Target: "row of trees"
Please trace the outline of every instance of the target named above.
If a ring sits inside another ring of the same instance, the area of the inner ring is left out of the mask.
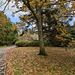
[[[15,43],[18,38],[18,35],[17,30],[13,30],[10,28],[14,27],[14,25],[9,19],[8,20],[6,16],[2,11],[0,14],[0,45],[10,45]]]

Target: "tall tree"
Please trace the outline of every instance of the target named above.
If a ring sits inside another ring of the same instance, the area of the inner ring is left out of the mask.
[[[15,4],[19,10],[20,11],[28,11],[33,14],[31,15],[34,16],[37,24],[38,30],[39,40],[40,44],[39,42],[40,50],[39,54],[42,55],[47,55],[45,51],[43,37],[43,29],[42,31],[43,24],[43,20],[42,16],[43,18],[42,11],[48,10],[50,12],[55,9],[59,10],[58,9],[61,11],[60,14],[52,14],[51,17],[54,16],[57,20],[60,16],[61,17],[60,20],[64,18],[65,19],[64,15],[65,16],[70,15],[71,12],[72,14],[72,12],[75,7],[74,3],[73,1],[73,4],[71,0],[15,0]],[[21,26],[24,25],[22,26],[26,25],[23,23],[26,22],[24,23],[28,22],[28,18],[32,16],[22,16],[24,17],[20,17],[23,22],[21,25]],[[23,5],[22,7],[19,7],[19,4],[20,2],[24,4]],[[69,8],[68,5],[70,3],[72,3],[72,8]],[[49,4],[49,6],[46,10],[46,8]],[[8,0],[9,3],[11,0]]]

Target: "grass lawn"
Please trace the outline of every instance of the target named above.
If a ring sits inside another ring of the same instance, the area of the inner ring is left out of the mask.
[[[6,46],[0,46],[0,49],[4,47]]]
[[[3,48],[5,46],[0,46],[0,48]]]
[[[59,47],[60,48],[56,47],[46,47],[46,51],[48,55],[49,56],[41,56],[37,55],[39,52],[39,48],[37,47],[18,47],[13,49],[12,48],[10,55],[10,56],[7,63],[7,75],[75,75],[75,48],[71,49],[71,48],[67,51],[64,50],[66,49]]]

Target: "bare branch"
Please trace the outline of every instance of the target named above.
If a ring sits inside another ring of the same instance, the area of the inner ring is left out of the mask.
[[[5,2],[0,5],[0,7],[4,5],[5,3],[6,5],[7,0]]]
[[[3,11],[5,11],[6,8],[10,1],[8,1],[8,2],[5,6]]]

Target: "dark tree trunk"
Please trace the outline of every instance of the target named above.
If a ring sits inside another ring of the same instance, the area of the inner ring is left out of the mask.
[[[41,17],[41,13],[39,13],[38,16],[38,20],[37,24],[38,26],[38,30],[39,42],[40,50],[39,55],[43,55],[46,56],[47,55],[45,51],[44,43],[43,36],[43,32],[42,28],[43,24]]]

